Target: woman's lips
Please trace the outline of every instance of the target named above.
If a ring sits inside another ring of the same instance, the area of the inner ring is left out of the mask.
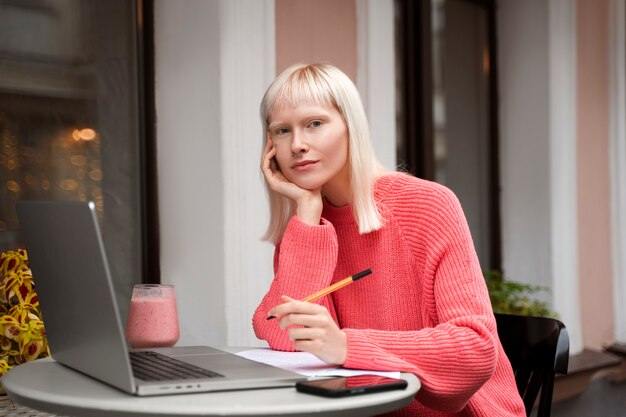
[[[312,168],[319,161],[306,160],[308,161],[302,161],[292,165],[292,169],[296,171],[305,171]]]

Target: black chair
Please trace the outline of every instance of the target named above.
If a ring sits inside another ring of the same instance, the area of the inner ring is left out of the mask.
[[[537,417],[550,417],[555,373],[566,374],[568,369],[569,349],[569,339],[567,331],[563,323],[556,319],[541,317],[520,316],[504,314],[495,314],[499,338],[515,373],[515,377],[518,390],[524,402],[527,416],[530,416],[540,390],[541,392],[537,412]]]

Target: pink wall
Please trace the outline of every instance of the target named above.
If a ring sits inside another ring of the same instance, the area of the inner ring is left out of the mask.
[[[278,74],[291,64],[300,63],[329,62],[343,70],[356,83],[357,56],[356,35],[356,5],[355,0],[276,0],[275,4],[276,16],[276,70]]]
[[[614,332],[612,286],[609,177],[609,69],[608,40],[608,0],[577,0],[577,135],[579,258],[581,309],[584,346],[598,348],[604,343],[612,341]]]

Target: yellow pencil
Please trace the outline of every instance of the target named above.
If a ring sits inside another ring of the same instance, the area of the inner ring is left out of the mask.
[[[310,302],[320,298],[331,293],[352,283],[372,273],[371,269],[367,269],[356,274],[352,276],[346,278],[316,293],[312,294],[301,300],[301,301],[306,302]],[[275,316],[268,316],[266,320],[270,320],[275,318]]]

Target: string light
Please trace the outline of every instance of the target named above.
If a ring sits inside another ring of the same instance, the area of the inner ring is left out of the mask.
[[[84,128],[82,129],[74,129],[72,133],[72,136],[75,141],[79,141],[81,140],[86,141],[90,141],[95,139],[97,135],[95,130],[90,128]]]
[[[22,198],[44,198],[77,199],[81,201],[94,200],[98,211],[102,212],[104,200],[102,185],[103,172],[100,157],[100,137],[96,129],[75,127],[57,129],[56,133],[46,137],[35,134],[31,140],[18,140],[11,130],[11,125],[0,111],[0,123],[0,133],[0,188],[5,188],[10,200],[18,200]],[[18,223],[14,212],[3,209],[0,213],[0,231],[18,229]],[[27,131],[24,136],[30,136]]]

